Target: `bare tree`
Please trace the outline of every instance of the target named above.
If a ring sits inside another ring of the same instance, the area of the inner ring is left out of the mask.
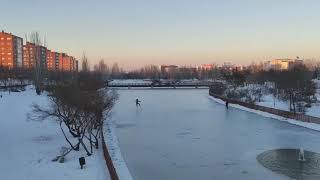
[[[4,67],[1,66],[0,69],[0,78],[1,86],[7,87],[9,82],[9,80],[11,76],[10,70],[8,68]]]
[[[36,47],[31,50],[30,48],[29,51],[29,57],[31,53],[32,54],[34,55],[34,76],[34,81],[36,89],[37,94],[39,95],[41,92],[41,85],[43,78],[43,70],[41,64],[41,60],[40,55],[41,57],[40,47],[42,43],[41,40],[39,32],[33,31],[35,32],[30,33],[29,38],[31,43],[33,43]]]
[[[101,59],[98,64],[97,63],[94,67],[94,70],[97,72],[99,72],[104,75],[108,75],[110,74],[110,70],[108,65],[104,62],[104,59]]]
[[[120,69],[118,63],[114,63],[111,70],[111,74],[112,78],[119,78],[120,73]]]
[[[93,154],[93,147],[98,148],[99,141],[98,140],[98,136],[100,135],[103,124],[106,118],[109,114],[117,98],[117,93],[105,90],[101,90],[102,84],[99,80],[93,81],[91,79],[90,83],[99,82],[99,84],[93,87],[88,84],[90,78],[100,78],[94,74],[86,74],[86,76],[91,76],[93,77],[86,78],[85,81],[69,84],[57,85],[52,88],[48,97],[50,101],[51,105],[46,109],[37,105],[33,105],[33,111],[29,115],[29,119],[36,120],[44,120],[49,118],[57,120],[59,123],[61,131],[69,146],[68,150],[64,152],[55,159],[64,158],[69,153],[73,151],[78,151],[81,146],[87,153],[87,155]],[[88,143],[91,148],[89,150]]]
[[[90,66],[88,60],[88,58],[87,58],[85,53],[83,51],[82,62],[82,71],[85,72],[89,72],[90,70]]]

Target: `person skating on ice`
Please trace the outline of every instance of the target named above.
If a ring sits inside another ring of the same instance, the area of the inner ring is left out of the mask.
[[[141,107],[141,103],[140,105],[141,100],[140,102],[138,98],[136,100],[136,107],[139,107],[137,106]]]

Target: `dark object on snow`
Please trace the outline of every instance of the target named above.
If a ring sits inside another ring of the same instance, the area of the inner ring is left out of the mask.
[[[228,105],[229,103],[227,99],[225,103],[227,109],[228,109]]]
[[[136,106],[137,106],[141,107],[141,103],[140,105],[141,100],[140,102],[137,98],[136,101]]]
[[[80,157],[79,159],[79,163],[81,167],[82,170],[84,168],[82,167],[86,164],[85,159],[84,157]]]
[[[59,163],[64,163],[65,161],[65,156],[60,156],[59,161]]]
[[[41,89],[38,87],[36,87],[36,91],[37,95],[41,95]]]

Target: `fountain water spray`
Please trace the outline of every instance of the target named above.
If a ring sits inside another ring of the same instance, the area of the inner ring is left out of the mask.
[[[299,155],[299,161],[303,161],[302,162],[306,161],[304,154],[304,152],[303,148],[300,148]]]

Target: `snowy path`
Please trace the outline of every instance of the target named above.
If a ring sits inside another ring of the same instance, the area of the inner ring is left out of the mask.
[[[276,148],[297,148],[301,147],[320,153],[320,132],[301,127],[284,122],[237,109],[232,107],[226,110],[224,106],[212,100],[208,95],[208,90],[190,90],[186,89],[166,90],[139,90],[119,90],[120,99],[114,110],[113,119],[116,123],[116,130],[122,154],[134,179],[141,180],[169,180],[182,179],[186,180],[203,179],[239,179],[250,180],[263,179],[285,180],[289,178],[274,173],[261,166],[256,160],[256,156],[263,151]],[[134,103],[135,98],[142,100],[142,109],[137,109]]]
[[[64,139],[56,122],[50,121],[38,122],[26,120],[26,113],[31,111],[30,105],[34,102],[45,106],[47,100],[45,95],[39,96],[35,95],[35,91],[29,88],[27,91],[19,93],[11,93],[11,94],[0,92],[3,96],[0,100],[0,135],[1,139],[0,154],[0,179],[7,180],[80,180],[84,179],[97,180],[110,180],[101,149],[97,151],[92,156],[86,158],[87,164],[86,168],[82,171],[79,167],[78,158],[85,155],[85,152],[74,153],[67,157],[65,163],[52,162],[51,160],[59,153],[59,149],[66,144]]]

